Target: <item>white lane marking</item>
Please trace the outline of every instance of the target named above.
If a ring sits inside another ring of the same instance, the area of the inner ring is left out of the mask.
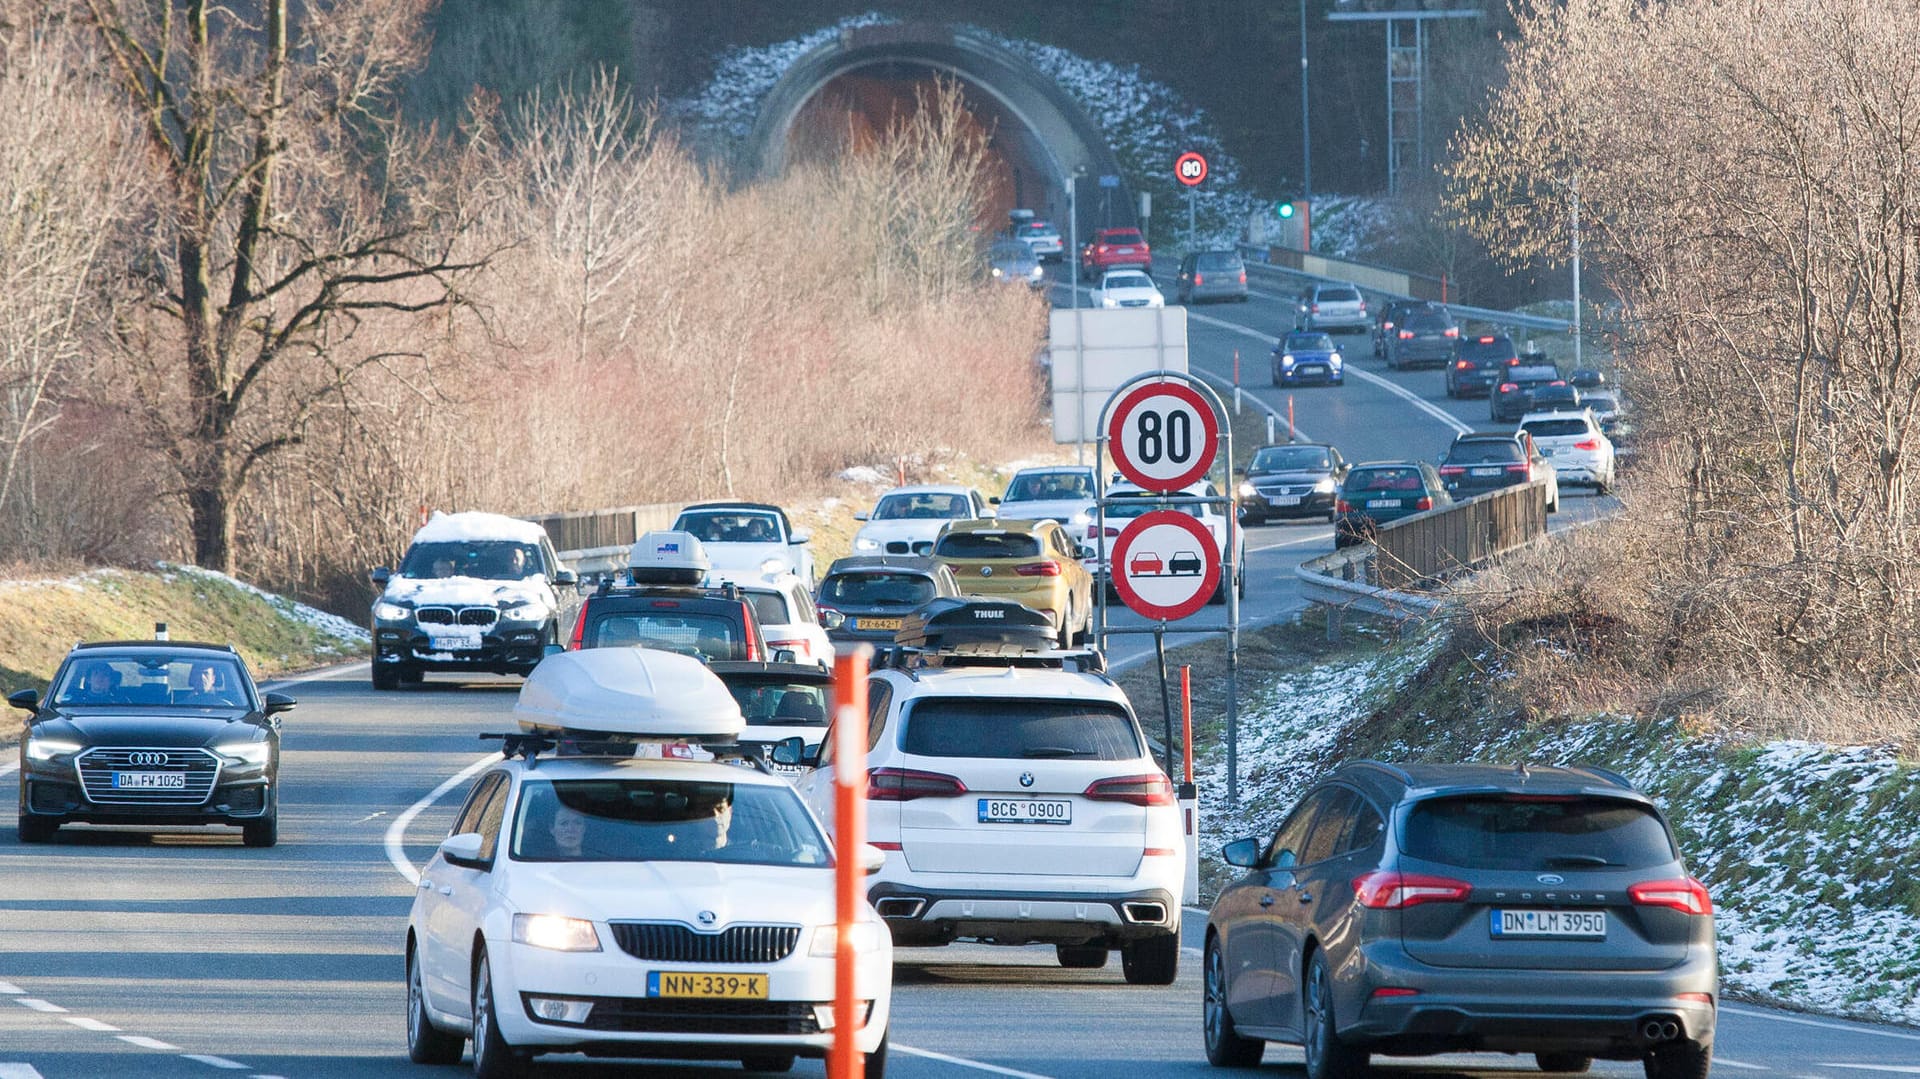
[[[85,1030],[100,1032],[117,1032],[119,1028],[92,1018],[80,1016],[62,1016],[63,1021]]]
[[[43,1079],[42,1075],[31,1064],[0,1062],[0,1079]]]
[[[1316,529],[1313,533],[1295,538],[1257,546],[1249,544],[1249,549],[1256,552],[1276,549],[1310,543],[1327,542],[1331,531]]]
[[[355,824],[367,822],[381,817],[386,816],[386,811],[376,811],[354,822]]]
[[[17,761],[3,765],[0,765],[0,777],[3,777],[15,771],[19,766]]]
[[[318,669],[289,677],[261,683],[261,689],[278,689],[331,678],[337,675],[348,674],[369,669],[372,663],[368,660],[360,660]]]
[[[1051,1079],[1046,1076],[984,1063],[933,1051],[919,1049],[893,1042],[890,1047],[891,1051],[991,1073],[1021,1079]]]
[[[1920,1066],[1884,1065],[1822,1062],[1815,1065],[1817,1067],[1869,1071],[1887,1073],[1920,1075]],[[1714,1063],[1723,1063],[1717,1057]]]
[[[1728,1014],[1853,1033],[1883,1036],[1900,1040],[1920,1042],[1920,1034],[1909,1033],[1865,1025],[1852,1025],[1723,1005],[1719,1010],[1721,1014]]]
[[[42,999],[27,997],[15,997],[15,1002],[32,1010],[45,1013],[65,1013],[68,1009]]]
[[[150,1037],[137,1035],[124,1035],[117,1035],[121,1041],[143,1048],[160,1051],[178,1051],[179,1047]]]
[[[411,884],[418,886],[420,873],[407,859],[404,849],[404,837],[407,826],[422,812],[452,789],[489,765],[502,759],[498,753],[489,753],[443,782],[430,793],[412,805],[392,822],[385,834],[385,850],[390,861],[399,873]]]
[[[1473,429],[1456,417],[1414,393],[1383,377],[1362,369],[1356,363],[1346,365],[1345,372],[1377,386],[1405,400],[1421,411],[1445,424],[1457,433],[1467,433]],[[1209,316],[1195,313],[1189,310],[1189,320],[1198,320],[1260,341],[1269,345],[1277,343],[1278,339],[1252,329]]]
[[[24,990],[10,982],[0,981],[0,995],[16,996],[25,994]]]
[[[1764,1066],[1737,1061],[1715,1054],[1712,1061],[1713,1065],[1748,1070],[1771,1070]]]
[[[232,1070],[247,1070],[249,1065],[217,1056],[194,1054],[182,1054],[183,1059],[190,1060],[217,1068]]]

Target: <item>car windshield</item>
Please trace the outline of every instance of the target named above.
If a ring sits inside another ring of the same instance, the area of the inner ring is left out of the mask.
[[[100,704],[222,708],[253,707],[253,697],[237,660],[233,657],[170,655],[166,653],[105,655],[95,653],[82,656],[68,665],[50,696],[55,705],[81,705]]]
[[[830,866],[829,847],[793,789],[785,785],[740,784],[641,777],[582,780],[525,780],[513,826],[511,852],[516,860],[551,862],[709,862],[808,867]]]
[[[1396,491],[1420,491],[1425,488],[1419,469],[1411,467],[1389,467],[1387,468],[1357,469],[1350,473],[1345,484],[1345,490],[1351,492]]]
[[[841,607],[871,607],[892,606],[915,609],[935,598],[938,590],[933,580],[925,575],[904,573],[863,573],[830,574],[820,585],[818,600],[823,604]]]
[[[756,620],[764,626],[771,625],[787,625],[800,621],[792,616],[786,595],[778,590],[768,589],[742,589],[742,595],[754,608]]]
[[[784,681],[778,682],[737,682],[729,680],[729,688],[739,705],[748,726],[775,726],[826,727],[828,723],[828,687],[822,684]]]
[[[905,716],[901,747],[908,753],[923,756],[997,759],[1035,759],[1130,760],[1142,756],[1142,743],[1132,718],[1117,705],[1083,701],[961,698],[928,698],[913,702]]]
[[[1584,436],[1590,432],[1586,420],[1575,418],[1566,419],[1547,419],[1526,421],[1520,426],[1537,439],[1543,437]]]
[[[933,492],[908,494],[890,494],[881,499],[872,515],[873,520],[924,519],[966,519],[971,517],[969,499],[961,494]]]
[[[400,568],[399,576],[408,579],[434,579],[460,577],[494,580],[518,580],[544,574],[539,544],[499,540],[464,540],[415,543],[410,547]]]
[[[683,513],[675,523],[675,530],[688,532],[704,544],[717,543],[780,543],[779,519],[776,515],[763,512],[709,511],[696,513]]]
[[[1447,456],[1447,464],[1517,463],[1523,460],[1522,450],[1518,442],[1512,439],[1484,439],[1455,442]]]
[[[1321,446],[1299,445],[1264,448],[1258,451],[1251,463],[1251,471],[1261,472],[1329,470],[1331,462],[1326,448]]]
[[[1040,472],[1018,474],[1011,481],[1003,498],[1003,502],[1089,499],[1093,497],[1091,476],[1075,472]]]
[[[1289,332],[1286,337],[1284,348],[1289,351],[1335,351],[1331,336],[1323,333],[1299,332]]]
[[[1649,808],[1633,802],[1585,797],[1512,799],[1495,796],[1429,799],[1418,803],[1408,816],[1404,852],[1416,858],[1454,866],[1515,870],[1538,870],[1583,866],[1647,869],[1673,861],[1677,857],[1663,825]]]
[[[640,645],[711,659],[748,659],[741,624],[722,615],[668,607],[664,609],[624,612],[591,619],[586,627],[583,642],[586,647],[611,647]],[[677,601],[657,601],[671,605]]]
[[[1150,289],[1155,287],[1151,279],[1144,274],[1138,273],[1126,273],[1122,274],[1109,274],[1104,278],[1103,289]]]

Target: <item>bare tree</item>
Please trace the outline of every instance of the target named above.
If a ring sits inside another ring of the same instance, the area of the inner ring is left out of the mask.
[[[81,0],[87,20],[112,59],[112,75],[145,131],[150,182],[164,201],[148,231],[152,270],[133,284],[143,305],[121,319],[121,361],[142,385],[132,406],[179,477],[197,563],[224,570],[233,567],[237,504],[261,464],[303,440],[306,425],[362,374],[392,358],[392,349],[360,348],[355,329],[373,312],[430,313],[460,305],[459,276],[487,259],[461,248],[461,226],[475,211],[471,186],[436,182],[414,140],[395,120],[390,100],[396,80],[419,63],[425,44],[421,23],[431,0],[354,0],[301,4],[272,0],[223,5],[197,0]]]

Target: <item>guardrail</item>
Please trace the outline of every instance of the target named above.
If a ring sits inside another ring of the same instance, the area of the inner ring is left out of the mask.
[[[1456,316],[1490,324],[1504,332],[1523,329],[1560,333],[1571,332],[1569,320],[1502,310],[1468,306],[1444,300],[1441,279],[1364,263],[1334,259],[1283,248],[1240,245],[1242,253],[1253,257],[1247,263],[1248,269],[1353,284],[1398,298],[1413,298],[1441,302]]]
[[[604,509],[529,516],[521,518],[541,525],[546,531],[562,564],[584,578],[611,573],[626,567],[631,546],[643,532],[669,528],[683,507],[683,503],[656,503]]]
[[[1546,534],[1545,480],[1535,480],[1519,486],[1505,488],[1383,525],[1375,533],[1374,579],[1383,587],[1395,591],[1442,579],[1480,565],[1498,556],[1534,542]]]

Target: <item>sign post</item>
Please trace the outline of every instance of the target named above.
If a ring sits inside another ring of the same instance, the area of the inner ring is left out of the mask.
[[[1209,169],[1206,157],[1196,152],[1189,151],[1180,155],[1175,162],[1175,178],[1187,188],[1189,211],[1189,224],[1188,247],[1192,248],[1195,241],[1196,225],[1196,188],[1206,179]]]

